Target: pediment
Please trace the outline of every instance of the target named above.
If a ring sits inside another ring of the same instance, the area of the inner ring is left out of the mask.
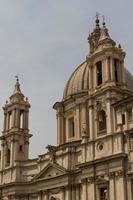
[[[59,165],[54,163],[49,163],[41,172],[34,177],[34,179],[48,179],[60,176],[66,174],[66,169]]]

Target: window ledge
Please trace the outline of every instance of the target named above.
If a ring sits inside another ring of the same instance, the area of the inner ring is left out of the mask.
[[[97,134],[98,136],[105,135],[107,134],[107,130],[105,128],[104,130],[98,131]]]
[[[67,141],[70,142],[74,141],[78,138],[73,137],[69,137]]]
[[[129,123],[133,123],[133,119],[132,119],[127,122]]]

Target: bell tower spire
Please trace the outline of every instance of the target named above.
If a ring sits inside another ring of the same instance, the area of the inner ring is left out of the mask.
[[[99,13],[96,13],[95,27],[92,33],[90,35],[89,33],[88,41],[90,48],[90,54],[92,54],[94,52],[98,45],[98,43],[100,36],[100,26]]]
[[[96,13],[96,17],[95,15],[96,19],[95,21],[96,25],[96,29],[99,29],[100,28],[99,23],[100,22],[99,17],[99,13]]]
[[[20,86],[19,79],[17,75],[16,77],[16,81],[13,93],[9,98],[9,101],[5,101],[7,102],[3,108],[4,112],[4,123],[2,135],[0,138],[1,141],[2,139],[2,146],[1,165],[1,169],[3,169],[7,167],[11,167],[16,165],[16,161],[25,160],[27,160],[29,156],[29,139],[32,135],[29,132],[29,111],[30,105],[28,101],[28,98],[25,98],[25,97],[21,91]]]
[[[20,84],[19,83],[19,79],[18,74],[16,77],[15,75],[16,81],[15,88],[13,93],[16,94],[17,93],[21,93]]]
[[[90,73],[91,74],[89,80],[90,89],[90,93],[98,91],[104,88],[104,89],[110,89],[110,87],[124,90],[126,87],[125,72],[124,63],[125,53],[119,44],[117,47],[116,43],[111,37],[109,33],[108,29],[106,25],[104,15],[103,18],[102,24],[103,25],[99,26],[99,19],[97,14],[96,16],[96,26],[90,34],[88,39],[90,46],[90,53],[87,57],[87,61],[91,67],[89,67]]]

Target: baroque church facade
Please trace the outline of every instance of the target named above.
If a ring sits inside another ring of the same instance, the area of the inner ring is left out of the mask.
[[[90,51],[83,63],[78,66],[72,74],[67,83],[64,91],[63,98],[60,102],[56,102],[53,107],[56,111],[57,115],[57,146],[47,145],[47,153],[40,155],[34,159],[29,159],[29,142],[32,135],[29,131],[29,113],[30,105],[27,98],[22,94],[20,87],[19,80],[17,79],[13,93],[3,108],[4,112],[4,123],[3,130],[0,137],[1,143],[0,166],[0,199],[3,200],[133,200],[133,77],[124,66],[125,53],[119,44],[118,47],[114,41],[110,36],[104,21],[101,27],[97,16],[95,27],[88,37]]]

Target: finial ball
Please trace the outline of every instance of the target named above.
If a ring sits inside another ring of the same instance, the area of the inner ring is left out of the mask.
[[[19,82],[19,78],[17,74],[15,77],[17,82]]]

